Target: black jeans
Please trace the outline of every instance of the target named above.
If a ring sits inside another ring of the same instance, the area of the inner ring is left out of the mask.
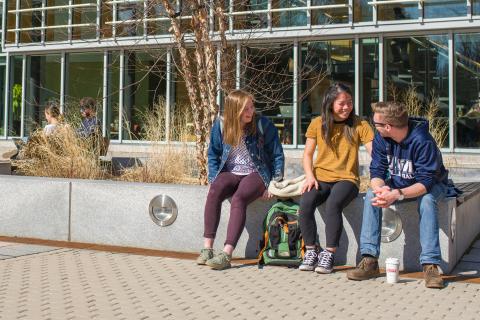
[[[326,247],[331,247],[333,248],[338,246],[343,226],[342,212],[345,207],[357,196],[359,191],[357,185],[351,182],[345,180],[330,183],[319,181],[319,189],[312,188],[309,192],[305,192],[302,196],[300,202],[300,215],[299,220],[302,235],[306,246],[314,246],[316,241],[317,231],[315,216],[316,207],[326,202],[325,211],[325,219]]]

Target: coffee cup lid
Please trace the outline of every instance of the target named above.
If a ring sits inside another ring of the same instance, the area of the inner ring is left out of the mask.
[[[397,258],[389,257],[391,258],[387,258],[385,263],[388,264],[386,263],[391,264],[399,264],[399,259]]]

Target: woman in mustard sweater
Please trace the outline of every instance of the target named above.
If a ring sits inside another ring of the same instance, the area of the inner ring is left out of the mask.
[[[333,269],[334,255],[339,242],[343,226],[342,211],[358,194],[359,188],[359,175],[358,152],[360,144],[364,145],[370,154],[374,134],[370,125],[354,114],[351,89],[342,83],[334,83],[328,89],[324,97],[320,116],[312,120],[306,132],[306,141],[303,159],[303,165],[306,177],[302,190],[302,196],[300,202],[300,226],[306,249],[304,260],[298,269],[306,271],[315,271],[319,273],[330,273]],[[325,202],[325,222],[326,244],[325,249],[318,251],[316,243],[317,233],[315,214],[316,207]],[[313,156],[317,148],[317,157],[313,163]]]

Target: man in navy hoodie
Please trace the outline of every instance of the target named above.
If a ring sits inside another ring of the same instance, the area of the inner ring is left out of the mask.
[[[439,241],[438,210],[438,203],[445,195],[448,174],[443,164],[441,154],[433,138],[428,131],[428,121],[420,118],[409,118],[405,105],[389,102],[380,102],[373,105],[373,123],[377,130],[373,143],[372,160],[370,167],[371,183],[371,189],[367,192],[364,204],[362,227],[360,239],[360,251],[363,258],[355,270],[350,270],[347,274],[348,279],[355,280],[366,280],[377,276],[379,272],[377,261],[380,251],[382,216],[381,210],[388,207],[395,202],[411,198],[418,198],[419,210],[420,217],[419,221],[421,252],[420,259],[423,269],[426,288],[444,288],[443,281],[439,274],[438,266],[441,261],[441,255]]]

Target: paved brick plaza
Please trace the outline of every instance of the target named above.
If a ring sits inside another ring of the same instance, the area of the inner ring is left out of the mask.
[[[322,275],[279,267],[266,267],[259,270],[256,265],[237,264],[230,270],[214,271],[206,267],[199,267],[191,260],[87,250],[59,248],[34,245],[0,243],[0,319],[126,319],[350,319],[369,319],[382,317],[386,319],[480,319],[480,283],[449,282],[445,290],[427,290],[421,280],[403,277],[400,284],[388,285],[383,277],[363,282],[352,282],[347,280],[344,272]]]

